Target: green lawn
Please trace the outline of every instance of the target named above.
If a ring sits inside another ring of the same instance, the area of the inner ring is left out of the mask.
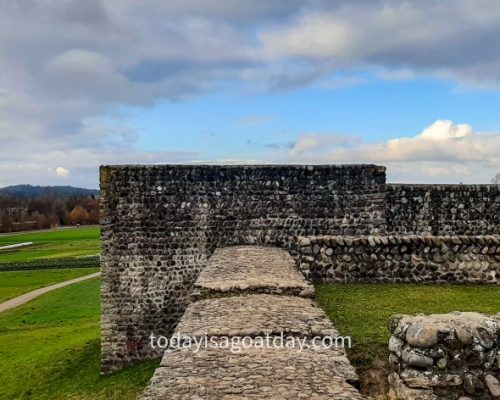
[[[387,347],[389,336],[387,325],[389,319],[393,314],[446,313],[454,311],[474,311],[495,314],[500,312],[500,287],[496,286],[476,285],[423,285],[411,284],[401,285],[379,284],[337,284],[335,285],[317,285],[317,300],[342,335],[351,337],[353,346],[348,352],[349,358],[361,374],[365,372],[373,377],[366,379],[380,380],[385,378],[389,371],[381,371],[383,375],[374,375],[369,370],[375,363],[376,368],[383,369],[387,367],[388,352]]]
[[[75,268],[73,269],[36,270],[26,271],[0,272],[0,302],[7,300],[25,293],[39,288],[93,273],[98,271],[98,268]]]
[[[16,309],[0,314],[0,399],[106,399],[127,400],[135,399],[148,382],[158,362],[146,362],[131,366],[118,373],[103,377],[99,377],[100,337],[99,280],[95,279],[54,291]],[[388,373],[387,364],[378,364],[378,373],[373,376],[373,363],[375,359],[387,360],[387,343],[389,335],[386,327],[388,318],[397,313],[430,313],[455,311],[480,311],[491,314],[500,311],[500,288],[496,286],[390,285],[339,284],[339,285],[317,285],[317,299],[342,334],[351,336],[354,346],[349,352],[350,359],[361,374],[364,386],[367,379],[380,384]]]
[[[99,377],[100,361],[100,336],[99,279],[94,279],[57,290],[16,309],[0,314],[0,399],[135,399],[137,395],[146,385],[158,362],[146,362],[132,366],[112,375],[103,377]]]
[[[447,313],[453,311],[475,311],[493,314],[500,312],[500,287],[496,286],[476,285],[422,285],[414,284],[400,285],[378,284],[338,284],[334,285],[317,285],[317,300],[342,335],[352,336],[353,349],[365,349],[369,347],[386,346],[389,338],[387,323],[390,317],[395,314],[440,313]]]
[[[99,253],[99,233],[100,231],[98,227],[83,227],[79,228],[63,229],[51,231],[33,232],[23,234],[3,235],[0,236],[0,247],[2,246],[26,242],[35,242],[32,246],[23,247],[15,249],[5,250],[0,250],[0,262],[25,261],[52,258],[66,258],[90,255],[94,255]]]

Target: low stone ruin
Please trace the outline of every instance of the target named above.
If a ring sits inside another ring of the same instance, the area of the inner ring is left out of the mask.
[[[365,398],[357,391],[358,376],[347,358],[344,348],[327,348],[308,346],[300,348],[294,340],[292,346],[242,346],[245,341],[266,337],[278,339],[283,335],[294,338],[314,338],[337,337],[338,333],[322,309],[310,297],[314,297],[314,289],[295,268],[294,261],[288,253],[278,248],[256,246],[235,246],[217,249],[195,284],[194,298],[176,328],[174,335],[182,338],[205,339],[218,346],[199,346],[193,343],[181,348],[167,349],[161,362],[140,400],[241,400],[264,399],[281,400],[294,399],[335,400],[361,400]],[[237,349],[221,346],[225,340],[242,345]]]
[[[482,314],[469,312],[456,312],[448,314],[421,315],[417,316],[397,315],[392,317],[389,326],[392,335],[389,342],[390,362],[394,371],[389,377],[391,399],[412,400],[465,400],[478,399],[487,400],[500,399],[500,313],[495,316],[487,316]]]

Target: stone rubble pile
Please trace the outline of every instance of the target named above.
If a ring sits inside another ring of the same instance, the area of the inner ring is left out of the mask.
[[[448,314],[441,314],[413,316],[399,315],[393,316],[388,326],[392,335],[389,342],[390,362],[394,371],[389,377],[391,399],[410,400],[469,400],[474,399],[491,400],[500,398],[500,314],[492,316],[469,312],[456,312]]]

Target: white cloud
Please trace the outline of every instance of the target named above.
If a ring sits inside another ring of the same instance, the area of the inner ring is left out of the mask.
[[[450,77],[461,83],[500,89],[500,9],[497,0],[432,0],[406,1],[388,0],[290,1],[218,0],[207,2],[196,0],[96,0],[55,2],[51,0],[0,1],[0,136],[3,148],[8,148],[0,160],[1,184],[25,182],[46,183],[57,177],[49,168],[60,163],[70,170],[72,178],[87,186],[95,186],[97,165],[110,162],[178,162],[204,156],[191,148],[180,152],[142,151],[137,148],[138,132],[125,121],[102,122],[124,106],[149,107],[159,101],[179,101],[217,89],[220,82],[236,81],[247,90],[285,90],[317,84],[333,89],[363,83],[356,75],[365,67],[382,79],[410,79],[421,74]],[[357,162],[366,159],[376,162],[426,162],[441,157],[450,162],[467,159],[489,167],[496,164],[489,152],[498,151],[496,134],[488,138],[459,126],[452,132],[435,127],[418,138],[404,138],[372,146],[345,147],[326,138],[306,136],[293,145],[291,158],[317,158],[329,153],[333,161]]]
[[[415,72],[409,69],[394,69],[380,68],[374,73],[377,77],[383,80],[392,81],[405,81],[413,79],[417,76]]]
[[[388,169],[388,179],[394,181],[421,182],[432,181],[444,183],[448,182],[456,183],[460,180],[472,182],[480,182],[487,183],[496,171],[500,170],[500,133],[475,133],[469,124],[458,124],[445,120],[438,120],[414,137],[400,137],[377,143],[359,143],[354,146],[333,146],[338,140],[338,135],[305,134],[299,137],[293,149],[286,153],[286,161],[291,162],[330,163],[372,163],[386,165]]]
[[[59,74],[63,73],[76,71],[80,73],[105,75],[113,72],[113,67],[109,59],[98,52],[81,49],[70,49],[48,61],[47,68],[51,72]]]
[[[360,85],[368,83],[367,79],[356,76],[336,76],[330,79],[327,79],[319,83],[318,87],[325,89],[342,89]]]
[[[424,129],[422,133],[420,134],[420,138],[432,140],[445,140],[450,139],[463,138],[472,136],[473,132],[471,126],[467,124],[461,124],[455,125],[452,121],[448,120],[438,120],[430,126]]]
[[[144,151],[136,148],[137,132],[124,120],[116,118],[87,118],[82,122],[81,133],[76,135],[71,132],[45,137],[35,130],[30,134],[31,140],[26,140],[20,136],[2,137],[2,145],[13,151],[3,153],[0,159],[0,186],[23,183],[38,184],[57,184],[57,179],[65,176],[67,170],[71,177],[71,184],[85,187],[96,188],[98,184],[99,164],[139,164],[174,163],[185,162],[199,156],[198,152],[193,150],[179,151]],[[54,166],[61,167],[56,170]]]
[[[320,9],[301,14],[291,23],[274,26],[260,32],[263,47],[262,56],[274,59],[297,59],[314,63],[330,60],[344,67],[368,65],[381,68],[380,77],[384,79],[407,79],[419,73],[453,77],[463,82],[475,83],[500,81],[500,52],[491,45],[490,39],[500,36],[500,11],[497,0],[481,0],[473,5],[469,0],[417,1],[405,1],[388,0],[380,1],[344,3],[337,7]]]
[[[57,176],[62,177],[68,177],[70,174],[70,170],[61,166],[58,166],[55,171],[57,175]]]
[[[261,32],[261,39],[264,45],[264,55],[271,58],[292,57],[300,57],[320,59],[331,58],[349,58],[355,55],[358,46],[359,36],[354,28],[347,23],[343,22],[332,15],[307,15],[303,17],[294,25],[280,29]]]

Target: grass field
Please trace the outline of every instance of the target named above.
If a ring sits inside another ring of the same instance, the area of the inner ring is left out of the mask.
[[[94,279],[54,291],[16,309],[0,314],[0,393],[0,399],[134,399],[146,384],[153,372],[157,362],[147,362],[127,368],[119,373],[104,377],[99,377],[100,359],[100,332],[99,279]]]
[[[147,383],[158,362],[147,362],[128,367],[122,371],[105,377],[100,377],[100,323],[99,280],[94,279],[54,291],[15,309],[0,314],[0,399],[135,399]],[[392,314],[441,313],[453,311],[478,311],[492,314],[500,311],[500,288],[495,286],[396,285],[339,284],[337,285],[317,285],[317,299],[342,335],[351,336],[354,347],[348,351],[350,359],[360,373],[365,394],[383,393],[387,370],[388,319]],[[0,263],[33,261],[58,258],[65,265],[68,258],[99,253],[99,229],[92,227],[0,236],[0,246],[31,241],[35,245],[12,250],[0,251]],[[0,302],[37,288],[95,272],[97,267],[9,272],[0,272]]]
[[[29,271],[0,272],[0,302],[7,300],[25,293],[39,288],[93,273],[98,271],[98,268],[75,268],[73,269],[36,270]]]
[[[347,352],[351,361],[362,375],[362,380],[367,385],[378,385],[384,380],[388,373],[387,366],[388,352],[387,347],[389,336],[387,325],[389,319],[393,314],[446,313],[454,311],[474,311],[495,314],[500,312],[500,287],[496,286],[474,285],[467,286],[461,285],[419,285],[415,284],[397,285],[373,284],[339,284],[337,285],[317,285],[317,300],[342,335],[351,336],[353,347]],[[378,374],[373,375],[373,368],[378,369]],[[369,388],[366,393],[371,393]]]
[[[106,377],[99,377],[100,333],[99,280],[95,279],[67,287],[50,293],[23,306],[0,315],[0,399],[135,399],[147,383],[158,362],[145,362]],[[430,313],[473,310],[494,313],[500,311],[500,288],[491,286],[370,285],[353,284],[349,285],[321,285],[317,286],[318,300],[341,333],[352,337],[354,346],[349,352],[351,359],[361,372],[367,371],[377,357],[387,358],[386,348],[388,337],[386,322],[391,315],[398,313]]]
[[[21,234],[5,235],[0,236],[0,247],[13,244],[25,242],[34,242],[32,246],[23,247],[16,249],[0,250],[0,262],[27,261],[41,259],[78,257],[88,255],[94,255],[99,253],[99,227],[82,227],[80,228],[62,229],[53,231],[33,232]]]

